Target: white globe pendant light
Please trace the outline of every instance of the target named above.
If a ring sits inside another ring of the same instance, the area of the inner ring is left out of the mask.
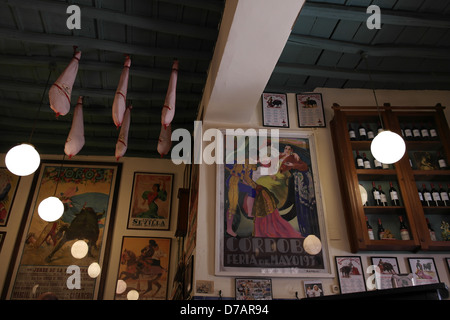
[[[57,198],[57,197],[51,196],[41,201],[41,202],[38,207],[38,213],[39,215],[44,221],[51,222],[58,220],[63,214],[64,212],[64,206],[60,199]]]
[[[6,155],[5,160],[6,166],[10,172],[16,175],[21,176],[28,176],[36,171],[40,164],[40,155],[32,145],[27,143],[23,143],[10,149]]]
[[[400,160],[404,155],[406,150],[406,146],[404,141],[402,137],[396,133],[386,130],[379,133],[373,140],[371,144],[371,152],[375,159],[385,164],[391,164],[396,162]]]

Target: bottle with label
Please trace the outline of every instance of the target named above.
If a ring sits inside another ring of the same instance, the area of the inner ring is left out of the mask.
[[[378,222],[378,238],[381,240],[385,238],[385,230],[381,222],[381,220],[379,217]]]
[[[374,240],[374,234],[373,229],[368,220],[367,216],[366,215],[366,224],[368,231],[368,235],[370,240]]]
[[[438,152],[437,157],[438,164],[440,169],[445,169],[443,170],[447,169],[447,164],[445,158],[440,154],[442,153]]]
[[[399,226],[401,238],[403,240],[410,240],[410,236],[409,231],[404,222],[402,216],[399,216],[400,224],[400,228]]]
[[[382,132],[383,130],[383,129],[380,122],[378,122],[377,133],[378,134]]]
[[[370,125],[367,125],[367,139],[369,140],[373,140],[375,136],[374,131],[372,130]]]
[[[393,186],[392,182],[390,182],[390,186],[389,193],[391,200],[392,207],[393,206],[400,206],[400,202],[399,200],[397,191]]]
[[[413,123],[412,130],[413,140],[421,140],[421,136],[419,128],[414,124]]]
[[[356,168],[359,169],[364,169],[364,163],[363,159],[359,153],[358,149],[356,152]]]
[[[383,164],[375,158],[374,159],[374,165],[375,169],[383,169]]]
[[[442,206],[442,202],[440,197],[440,193],[435,189],[433,184],[431,182],[430,187],[431,185],[431,191],[433,206]]]
[[[420,131],[422,138],[422,140],[430,140],[430,136],[428,127],[423,124],[422,125]]]
[[[365,128],[360,122],[358,129],[359,136],[359,140],[363,141],[367,140],[367,133]]]
[[[442,186],[442,184],[439,184],[439,192],[441,200],[443,206],[450,206],[449,194],[448,193]]]
[[[412,140],[413,138],[413,136],[411,128],[407,125],[406,125],[404,129],[405,139],[406,140]]]
[[[358,139],[356,139],[356,134],[352,126],[350,125],[352,124],[349,124],[349,128],[348,131],[350,139],[350,140],[354,141]]]
[[[421,202],[422,206],[426,206],[423,194],[421,190],[418,190],[418,195]]]
[[[371,164],[368,158],[367,158],[365,153],[363,153],[363,165],[365,169],[371,169]]]
[[[372,192],[373,197],[374,201],[374,205],[377,206],[381,206],[381,201],[380,194],[378,190],[375,185],[375,182],[372,182],[372,187],[373,185]]]
[[[430,236],[430,238],[432,241],[436,241],[437,240],[436,237],[434,229],[432,228],[428,218],[426,218],[426,220]]]
[[[424,183],[422,186],[422,191],[424,202],[424,206],[429,207],[433,206],[433,201],[431,193],[426,187]]]
[[[438,140],[438,136],[437,131],[434,126],[429,123],[428,125],[429,129],[430,137],[431,140]]]
[[[381,206],[388,206],[388,204],[386,195],[382,189],[381,184],[380,186],[379,184],[378,189],[380,196]]]
[[[388,164],[382,163],[382,168],[386,170],[390,168],[390,165]]]

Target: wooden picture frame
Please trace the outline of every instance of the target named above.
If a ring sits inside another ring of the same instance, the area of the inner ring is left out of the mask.
[[[30,300],[35,299],[43,292],[53,292],[59,300],[94,300],[102,298],[107,270],[116,206],[117,195],[121,172],[121,163],[80,162],[48,161],[42,162],[34,177],[31,190],[18,234],[2,296],[3,299],[11,299]],[[48,196],[58,196],[64,204],[65,210],[61,218],[54,222],[46,222],[40,218],[37,211],[39,203]],[[74,258],[71,253],[71,247],[75,240],[84,240],[88,238],[89,252],[84,258]],[[101,273],[94,277],[87,276],[89,266],[100,266]]]
[[[431,284],[440,282],[439,277],[434,258],[422,257],[417,257],[411,258],[407,258],[408,262],[411,272],[414,276],[414,280],[415,285]]]
[[[262,108],[263,126],[268,127],[272,127],[289,128],[289,115],[287,98],[287,94],[281,93],[266,93],[266,92],[262,94]]]
[[[168,293],[170,263],[171,251],[171,238],[150,237],[128,236],[122,237],[121,255],[117,279],[117,284],[115,296],[115,300],[166,300]]]
[[[304,281],[304,285],[305,297],[307,298],[311,298],[324,296],[324,292],[323,285],[322,281],[318,280],[310,280],[308,281]]]
[[[377,256],[375,257],[371,257],[371,261],[372,265],[379,268],[375,271],[375,279],[376,289],[388,289],[393,287],[392,276],[400,274],[400,270],[398,265],[398,261],[396,257],[383,257]]]
[[[362,262],[360,256],[335,256],[336,268],[339,282],[340,292],[344,294],[356,292],[362,292],[366,291],[366,283],[364,277],[364,272],[362,268]]]
[[[10,214],[20,180],[20,177],[13,174],[6,168],[0,166],[0,227],[6,227]]]
[[[320,93],[301,93],[296,95],[297,108],[298,118],[298,124],[300,128],[310,128],[319,127],[326,128],[326,123],[323,103],[322,94]]]
[[[271,279],[261,278],[235,278],[235,295],[236,300],[272,300],[272,283]]]
[[[275,138],[267,139],[266,143],[275,149],[275,140],[279,153],[279,157],[275,157],[271,163],[272,173],[265,173],[265,165],[255,164],[245,164],[249,159],[245,160],[243,165],[229,159],[217,165],[216,212],[216,253],[215,269],[216,275],[233,276],[257,276],[270,273],[271,277],[331,277],[327,243],[315,150],[314,136],[312,132],[284,132]],[[318,253],[309,254],[302,246],[307,237],[318,240],[322,248]],[[271,206],[262,206],[265,201],[278,204]],[[273,225],[275,230],[266,229],[264,225]],[[240,141],[252,141],[253,135],[248,139],[240,139]],[[244,138],[235,133],[234,138]],[[227,154],[232,157],[234,152]],[[224,139],[228,139],[224,133]],[[238,150],[243,150],[238,146]]]
[[[134,174],[127,229],[150,230],[169,230],[170,226],[173,188],[173,181],[174,175],[170,173],[135,172]]]

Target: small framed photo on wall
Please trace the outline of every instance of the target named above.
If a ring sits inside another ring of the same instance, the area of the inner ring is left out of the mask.
[[[398,265],[397,257],[371,257],[371,261],[372,265],[378,267],[378,271],[375,275],[375,283],[377,289],[388,289],[393,287],[392,279],[393,275],[397,275],[400,273]]]
[[[272,300],[272,284],[271,279],[259,278],[237,278],[235,281],[235,286],[236,300]]]
[[[362,268],[362,262],[360,256],[335,256],[336,266],[338,275],[340,290],[342,294],[357,292],[362,292],[366,291],[366,285]]]
[[[161,173],[155,173],[135,172],[134,176],[128,223],[128,229],[153,230],[169,230],[171,213],[171,204],[173,180],[173,174]]]
[[[287,103],[287,95],[282,93],[262,93],[262,108],[263,122],[263,126],[289,128],[288,104]]]
[[[304,285],[305,295],[307,298],[319,297],[324,295],[323,286],[322,281],[318,281],[310,280],[308,281],[304,281]]]
[[[440,282],[434,259],[430,258],[419,257],[417,258],[408,258],[410,269],[414,276],[416,285],[420,285],[436,283]]]
[[[300,128],[317,127],[326,127],[324,109],[322,97],[321,93],[302,93],[296,95],[298,118],[298,123]]]

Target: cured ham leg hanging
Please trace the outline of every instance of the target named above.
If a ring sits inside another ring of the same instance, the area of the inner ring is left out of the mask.
[[[83,98],[84,97],[80,96],[76,105],[74,109],[74,112],[71,129],[67,138],[64,151],[67,156],[71,158],[77,154],[81,150],[85,143],[84,131],[83,110]]]
[[[161,155],[161,158],[169,152],[171,147],[172,142],[171,139],[171,126],[170,124],[166,126],[162,125],[161,126],[160,134],[159,136],[157,148],[158,153]]]
[[[164,104],[161,117],[161,124],[166,127],[171,123],[174,117],[175,113],[176,94],[176,90],[178,74],[178,64],[179,66],[178,60],[175,59],[172,66],[172,70],[169,82],[169,84]]]
[[[50,108],[56,113],[56,117],[66,115],[70,109],[72,89],[78,70],[79,63],[81,56],[81,51],[78,51],[76,46],[74,46],[74,52],[73,57],[66,68],[54,83],[49,90],[49,94]]]
[[[131,105],[126,108],[119,136],[116,145],[115,156],[117,161],[119,158],[124,156],[126,152],[128,144],[128,134],[130,125],[131,113],[132,106]]]
[[[123,69],[120,77],[119,82],[114,99],[113,103],[112,112],[113,121],[118,129],[122,124],[126,107],[126,100],[128,84],[129,74],[129,69],[131,65],[131,59],[129,55],[126,55]]]

